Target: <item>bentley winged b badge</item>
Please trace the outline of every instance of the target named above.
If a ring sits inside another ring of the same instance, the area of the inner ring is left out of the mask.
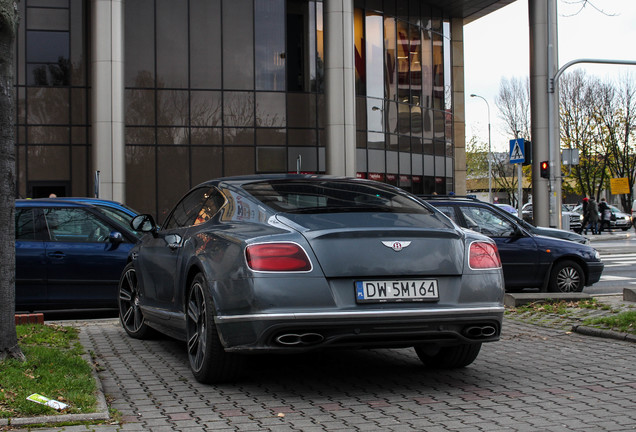
[[[411,241],[382,241],[382,244],[386,246],[387,247],[391,248],[395,251],[398,252],[407,247],[411,244]]]

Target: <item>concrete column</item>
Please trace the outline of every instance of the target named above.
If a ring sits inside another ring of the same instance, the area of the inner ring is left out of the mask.
[[[465,101],[464,61],[463,24],[463,19],[451,19],[451,37],[452,63],[453,113],[454,121],[453,125],[454,147],[454,175],[455,191],[457,195],[467,195],[466,180],[466,143],[465,120]]]
[[[549,32],[548,17],[550,0],[529,0],[530,62],[531,131],[533,146],[533,166],[532,170],[533,186],[533,213],[535,225],[549,227],[549,202],[550,198],[549,187],[549,181],[540,176],[540,161],[550,160],[549,137],[550,132],[548,86],[548,79],[556,74],[556,60],[549,59],[550,50],[556,50],[555,44],[549,45]],[[556,41],[556,23],[553,23],[552,32]],[[558,167],[551,167],[551,171],[560,170],[560,163]]]
[[[125,166],[124,115],[124,51],[123,47],[124,35],[124,0],[92,0],[92,71],[91,94],[92,152],[93,170],[100,170],[100,182],[99,197],[125,202]]]
[[[325,47],[325,74],[326,122],[325,126],[326,136],[326,169],[328,174],[337,175],[355,176],[356,172],[355,153],[356,149],[355,104],[354,36],[353,0],[325,0],[324,5]]]

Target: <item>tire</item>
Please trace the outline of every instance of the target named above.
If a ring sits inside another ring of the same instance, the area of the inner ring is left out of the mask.
[[[237,354],[227,353],[220,340],[214,321],[214,308],[211,300],[206,281],[203,275],[199,273],[195,277],[188,292],[186,307],[186,329],[188,357],[192,372],[197,381],[208,384],[234,381],[238,378],[243,367],[244,357]]]
[[[565,260],[555,264],[551,272],[548,290],[551,292],[560,292],[564,293],[581,292],[585,285],[585,275],[580,265],[573,261],[569,260]]]
[[[145,322],[139,303],[139,296],[137,275],[133,263],[128,263],[124,269],[119,283],[118,294],[119,317],[122,325],[127,334],[136,339],[145,339],[156,333]]]
[[[465,367],[471,364],[477,357],[481,348],[482,343],[474,343],[472,344],[466,344],[444,347],[431,351],[430,347],[426,346],[416,346],[415,351],[419,358],[425,366],[442,369],[453,369]]]

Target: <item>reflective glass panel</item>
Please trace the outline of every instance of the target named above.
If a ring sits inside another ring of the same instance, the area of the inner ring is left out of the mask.
[[[68,124],[70,119],[69,114],[69,88],[63,88],[41,87],[37,88],[27,88],[27,123],[32,124]],[[55,106],[55,109],[50,108]]]
[[[134,207],[142,213],[156,213],[156,208],[155,193],[148,193],[148,191],[155,191],[157,187],[156,182],[156,146],[151,146],[126,145],[126,199],[128,203],[134,203]],[[157,214],[157,221],[163,221],[167,215],[165,214]]]
[[[410,97],[409,74],[409,51],[410,45],[408,25],[402,21],[398,21],[397,28],[397,50],[398,72],[398,100],[401,102],[408,102]]]
[[[284,127],[286,124],[286,98],[284,93],[278,92],[274,93],[256,92],[256,125],[263,127]]]
[[[185,88],[188,84],[188,23],[187,8],[185,2],[179,2],[171,0],[156,0],[156,25],[158,30],[156,34],[156,56],[157,87],[174,88]]]
[[[383,56],[384,52],[383,47],[383,29],[384,25],[382,15],[367,12],[365,32],[366,32],[365,45],[366,51],[366,95],[369,97],[384,98],[384,65]]]
[[[287,158],[287,150],[283,147],[257,147],[257,173],[272,172],[280,172],[278,173],[286,172]]]
[[[190,132],[191,136],[191,144],[196,145],[222,145],[222,128],[191,128]]]
[[[385,83],[386,93],[385,97],[388,99],[395,100],[397,96],[397,57],[396,34],[396,27],[395,18],[384,18],[384,25],[385,63]]]
[[[365,55],[366,51],[364,48],[364,39],[365,35],[364,30],[364,12],[360,9],[355,8],[354,11],[354,47],[355,51],[354,56],[356,90],[356,94],[360,95],[364,95],[366,90],[366,72],[365,68],[366,64]]]
[[[281,91],[285,89],[285,17],[285,0],[255,0],[254,6],[255,10],[254,19],[255,45],[254,49],[255,53],[256,89],[261,90],[277,90]]]
[[[192,126],[221,126],[222,118],[222,93],[219,91],[190,91],[190,121]]]
[[[224,151],[225,170],[224,175],[229,176],[235,175],[250,174],[254,173],[255,169],[255,164],[254,147],[234,147],[232,148],[226,148]]]
[[[126,125],[151,125],[155,124],[155,92],[152,90],[136,90],[125,90],[125,98],[126,106],[125,117]]]
[[[264,129],[260,128],[256,130],[256,144],[260,146],[262,145],[273,146],[284,146],[286,143],[286,129]]]
[[[287,95],[288,127],[316,127],[316,96],[311,94],[295,93],[288,93]]]
[[[254,43],[253,4],[252,0],[223,0],[222,6],[223,24],[223,89],[254,89]]]
[[[190,0],[190,76],[192,88],[203,88],[218,89],[222,88],[221,81],[221,0]]]
[[[155,67],[154,60],[155,31],[154,18],[154,0],[135,0],[124,2],[125,14],[125,85],[128,87],[154,87],[154,71]]]
[[[64,9],[34,8],[28,7],[26,21],[29,30],[54,30],[69,31],[69,9]]]
[[[433,88],[433,107],[437,109],[443,109],[444,97],[444,70],[443,47],[443,37],[438,33],[433,33]]]
[[[223,160],[222,155],[222,149],[219,147],[205,147],[192,147],[191,152],[191,170],[192,184],[197,184],[211,179],[223,176],[222,165]]]
[[[157,125],[173,125],[184,126],[188,124],[188,111],[189,105],[188,92],[184,90],[157,90],[156,94],[157,112]]]
[[[175,197],[180,197],[190,188],[189,175],[189,156],[187,147],[169,146],[159,146],[157,154],[157,167],[158,171],[157,182],[157,189],[162,192],[158,194],[158,208],[160,214],[166,213],[170,211],[174,205]],[[160,216],[160,220],[165,219]]]
[[[69,55],[69,33],[64,31],[62,32],[38,31],[27,31],[27,45],[26,60],[30,63],[58,63],[61,58],[68,62]]]
[[[224,126],[237,126],[241,127],[250,126],[254,126],[254,93],[250,92],[224,92],[223,99],[223,120]]]
[[[28,147],[27,157],[28,161],[28,169],[27,176],[30,181],[36,181],[41,180],[45,181],[62,180],[67,181],[70,177],[70,146],[49,145],[39,146],[34,145]]]

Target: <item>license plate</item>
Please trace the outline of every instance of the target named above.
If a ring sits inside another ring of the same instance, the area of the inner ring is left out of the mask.
[[[356,301],[359,303],[382,302],[403,302],[426,301],[432,301],[439,300],[438,283],[435,279],[420,279],[416,280],[401,280],[355,281],[356,295]]]

